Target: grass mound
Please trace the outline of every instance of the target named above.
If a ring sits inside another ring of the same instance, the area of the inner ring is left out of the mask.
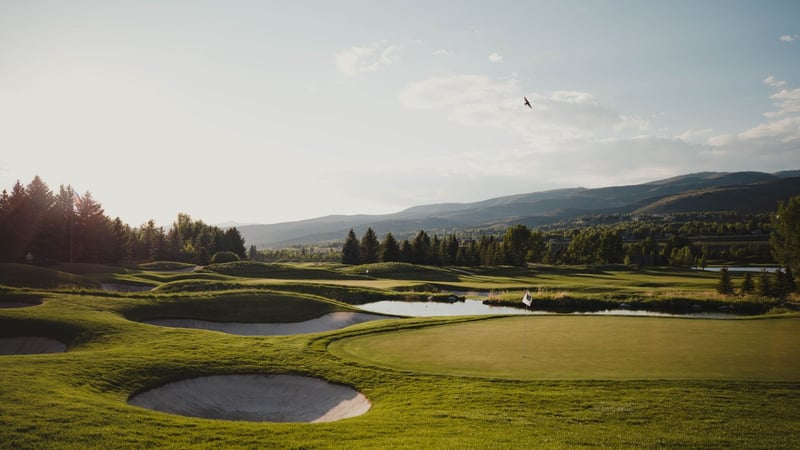
[[[197,266],[194,264],[180,262],[168,261],[154,261],[154,262],[139,264],[137,267],[143,270],[160,271],[175,271],[191,269]]]
[[[321,268],[306,267],[292,264],[274,263],[268,263],[253,261],[236,261],[227,263],[213,264],[206,266],[207,270],[226,275],[238,277],[259,278],[294,279],[348,279],[353,278],[337,272]]]
[[[187,297],[182,296],[172,297],[160,297],[146,303],[130,303],[119,310],[129,320],[139,321],[170,318],[249,323],[266,322],[296,322],[313,319],[329,312],[348,310],[346,305],[301,295],[289,295],[284,293],[264,292],[222,292],[224,293]]]
[[[371,277],[404,280],[450,281],[451,282],[459,280],[459,275],[449,270],[442,268],[398,262],[381,262],[347,267],[339,270],[342,272],[353,275],[367,275]]]
[[[25,287],[45,289],[68,288],[98,288],[99,284],[85,277],[52,269],[32,265],[9,263],[0,263],[0,285],[16,287]]]

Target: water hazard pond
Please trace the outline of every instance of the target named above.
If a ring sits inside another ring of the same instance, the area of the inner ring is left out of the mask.
[[[504,306],[494,306],[488,305],[477,299],[465,299],[467,300],[452,302],[442,302],[426,301],[428,302],[386,300],[359,305],[359,308],[365,311],[382,314],[416,317],[478,315],[508,314],[513,315],[535,315],[558,314],[554,312],[539,310],[529,310]],[[640,310],[618,309],[570,313],[577,315],[618,315],[641,316],[678,317],[716,318],[732,318],[736,315],[728,313],[701,312],[686,314],[674,314]]]

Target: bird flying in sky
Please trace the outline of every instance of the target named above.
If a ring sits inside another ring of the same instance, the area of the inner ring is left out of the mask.
[[[524,95],[524,105],[525,105],[532,109],[532,106],[528,99]]]

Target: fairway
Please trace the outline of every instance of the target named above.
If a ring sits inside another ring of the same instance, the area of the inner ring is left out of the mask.
[[[800,318],[737,320],[684,319],[670,318],[571,316],[534,316],[490,319],[421,328],[413,330],[375,333],[334,341],[329,348],[337,356],[401,370],[452,375],[515,379],[710,379],[800,381]]]

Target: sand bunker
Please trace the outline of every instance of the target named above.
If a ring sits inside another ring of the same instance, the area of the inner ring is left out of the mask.
[[[36,306],[41,304],[41,301],[36,301],[30,300],[32,301],[16,300],[2,300],[0,303],[0,308],[18,308]]]
[[[57,353],[66,351],[66,345],[53,339],[42,337],[13,337],[9,338],[0,338],[0,355],[13,355],[32,354]]]
[[[193,328],[218,331],[237,335],[254,336],[288,335],[313,333],[333,330],[368,321],[388,318],[385,316],[367,313],[351,312],[333,312],[308,321],[288,323],[253,323],[221,322],[187,319],[161,319],[144,321],[144,323],[155,325],[184,328]]]
[[[288,375],[221,375],[194,378],[170,383],[134,396],[129,400],[129,404],[163,412],[193,417],[232,420],[274,422],[329,422],[360,415],[369,410],[371,404],[362,394],[346,386],[335,384],[316,378]]]

